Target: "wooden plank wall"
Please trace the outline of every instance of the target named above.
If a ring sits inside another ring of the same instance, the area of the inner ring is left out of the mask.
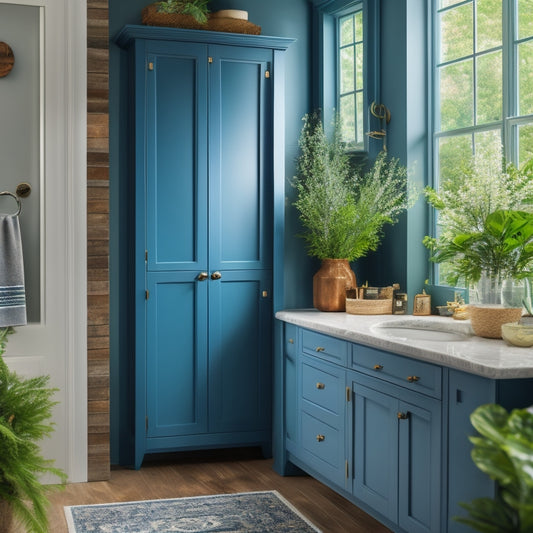
[[[110,478],[109,342],[109,115],[108,111],[109,93],[109,47],[108,0],[87,0],[87,85],[87,198],[88,280],[88,481],[106,480]]]

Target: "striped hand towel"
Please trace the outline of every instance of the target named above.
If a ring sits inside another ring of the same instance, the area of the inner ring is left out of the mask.
[[[0,327],[24,325],[27,323],[26,312],[26,304],[24,282],[24,271],[19,219],[18,215],[0,215]]]

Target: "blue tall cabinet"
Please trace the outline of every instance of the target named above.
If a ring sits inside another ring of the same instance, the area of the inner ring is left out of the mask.
[[[284,191],[283,100],[284,74],[283,52],[293,40],[289,39],[127,25],[116,39],[119,45],[129,50],[130,96],[134,125],[131,137],[132,167],[135,177],[135,372],[134,425],[135,467],[139,469],[146,453],[203,448],[260,445],[270,454],[271,434],[273,311],[282,307],[282,268]]]

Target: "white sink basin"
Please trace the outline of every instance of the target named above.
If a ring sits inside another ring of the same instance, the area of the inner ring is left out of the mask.
[[[468,328],[460,327],[467,325],[454,323],[447,324],[415,319],[411,320],[385,322],[374,325],[371,329],[376,335],[388,337],[393,339],[407,341],[412,340],[417,341],[448,342],[467,341],[472,335]]]

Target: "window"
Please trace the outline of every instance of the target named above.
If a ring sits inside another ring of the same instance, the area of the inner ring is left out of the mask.
[[[317,83],[314,89],[314,107],[322,110],[323,120],[327,129],[333,122],[336,113],[340,115],[342,126],[342,137],[348,150],[357,152],[368,151],[369,146],[367,132],[371,128],[368,123],[369,111],[372,101],[379,102],[378,87],[378,72],[379,44],[378,19],[379,3],[374,0],[310,0],[315,6],[315,22],[317,29],[317,45],[314,56],[314,63]]]
[[[342,127],[342,139],[349,149],[364,150],[364,48],[363,13],[361,3],[354,12],[337,18],[337,107]]]
[[[433,125],[434,187],[438,186],[446,181],[462,179],[461,164],[476,153],[502,148],[505,159],[519,165],[533,157],[533,0],[434,0],[433,22],[434,26],[434,102]]]

